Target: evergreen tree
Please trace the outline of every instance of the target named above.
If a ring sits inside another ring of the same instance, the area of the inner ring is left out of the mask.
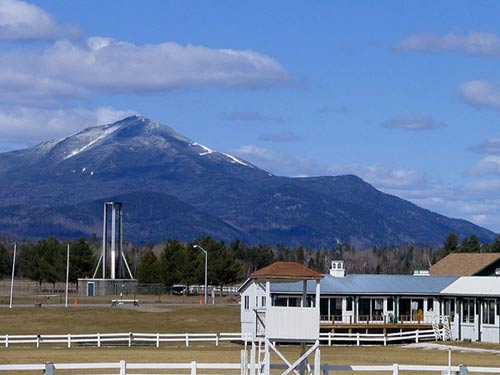
[[[40,240],[33,245],[25,247],[22,253],[22,262],[24,275],[32,280],[38,281],[41,285],[43,281],[53,283],[63,281],[65,280],[66,268],[66,255],[65,246],[58,241],[55,237]]]
[[[183,282],[186,278],[186,270],[190,268],[187,264],[187,259],[185,246],[176,240],[169,240],[165,245],[160,256],[160,262],[162,281],[167,286],[171,286],[177,283]]]
[[[137,279],[139,283],[149,283],[147,284],[160,283],[161,281],[161,265],[159,260],[152,250],[148,250],[141,258],[138,268],[137,275]]]
[[[459,250],[460,252],[473,253],[479,253],[481,250],[481,244],[477,236],[473,234],[469,237],[464,238],[460,245]]]
[[[89,243],[82,237],[76,241],[70,242],[70,267],[69,280],[72,282],[76,282],[78,278],[91,277],[95,267],[97,263],[96,257],[94,253],[91,249]]]
[[[2,244],[0,244],[0,279],[6,278],[10,276],[11,276],[12,270],[12,259],[7,249],[7,247]]]
[[[500,236],[496,236],[498,237],[492,242],[486,246],[486,250],[487,252],[500,253]]]
[[[458,239],[457,235],[453,233],[449,233],[446,238],[444,242],[444,252],[443,250],[444,256],[457,251],[458,247]]]

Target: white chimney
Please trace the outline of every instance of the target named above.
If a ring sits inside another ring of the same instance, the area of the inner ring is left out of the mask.
[[[345,272],[344,261],[342,260],[333,260],[331,263],[330,275],[334,277],[343,277],[345,276]]]

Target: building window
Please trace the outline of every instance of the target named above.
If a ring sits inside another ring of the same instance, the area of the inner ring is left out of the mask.
[[[429,312],[433,312],[434,299],[432,298],[428,298],[427,301],[427,311]]]
[[[485,324],[495,324],[495,301],[493,300],[487,300],[483,301],[483,312],[482,323]]]
[[[244,299],[244,309],[247,310],[249,309],[249,296],[245,296]]]
[[[464,299],[463,302],[462,313],[463,311],[462,318],[462,322],[465,323],[474,323],[475,319],[475,303],[473,299]]]
[[[282,296],[278,297],[275,296],[273,297],[274,301],[273,305],[276,306],[287,306],[287,298]]]
[[[393,311],[394,309],[394,302],[392,297],[388,297],[387,300],[387,310],[389,311]]]
[[[352,311],[353,309],[353,298],[351,297],[347,297],[346,302],[346,311]]]
[[[264,296],[262,296],[261,301],[261,306],[264,307],[266,306],[266,297]]]
[[[455,314],[455,300],[450,298],[445,298],[443,302],[444,304],[444,315],[449,316],[453,319]]]

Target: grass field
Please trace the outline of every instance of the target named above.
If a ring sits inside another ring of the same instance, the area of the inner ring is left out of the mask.
[[[239,332],[239,306],[226,306],[174,305],[144,305],[138,308],[73,306],[67,309],[56,307],[0,309],[0,334],[24,334],[120,332],[160,332],[164,333],[203,332]],[[68,349],[62,346],[43,346],[37,349],[30,345],[23,347],[0,348],[0,363],[43,363],[47,361],[59,362],[116,361],[123,359],[129,362],[189,362],[193,360],[200,362],[239,362],[242,346],[238,344],[225,343],[218,347],[211,343],[199,343],[186,348],[181,344],[174,346],[170,345],[158,348],[146,346],[97,348],[93,347],[75,347]],[[447,351],[416,349],[412,349],[401,346],[367,346],[363,347],[345,346],[321,347],[321,362],[336,365],[366,364],[367,365],[400,363],[405,364],[422,364],[447,365]],[[452,356],[454,364],[462,363],[467,365],[500,366],[500,355],[490,353],[454,352]],[[295,345],[281,348],[292,359],[298,355],[299,348]],[[500,345],[486,344],[468,344],[467,346],[500,350]],[[273,363],[280,363],[275,357]]]

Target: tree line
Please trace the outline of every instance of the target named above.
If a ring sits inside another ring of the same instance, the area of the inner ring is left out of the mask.
[[[452,252],[500,252],[500,237],[491,243],[482,245],[475,234],[460,240],[452,233],[445,238],[442,246],[407,245],[395,247],[374,247],[369,250],[358,250],[346,244],[339,244],[329,249],[313,250],[302,247],[289,248],[281,245],[271,246],[261,244],[250,246],[239,240],[235,240],[227,244],[209,237],[203,237],[187,243],[171,240],[156,245],[148,244],[141,246],[125,244],[124,251],[134,275],[140,283],[159,284],[170,286],[177,284],[204,284],[204,270],[205,254],[193,245],[201,246],[208,254],[208,284],[220,286],[239,283],[253,272],[276,261],[295,261],[323,273],[327,273],[332,259],[343,259],[348,273],[410,274],[416,269],[426,269],[444,256]],[[68,242],[52,237],[35,241],[25,241],[18,244],[18,255],[16,269],[16,277],[52,283],[65,281],[66,269],[66,246],[70,244],[70,282],[76,282],[78,278],[92,277],[101,251],[101,245],[95,237],[88,239],[82,238]],[[0,238],[0,278],[7,278],[11,276],[12,253],[12,242]]]

